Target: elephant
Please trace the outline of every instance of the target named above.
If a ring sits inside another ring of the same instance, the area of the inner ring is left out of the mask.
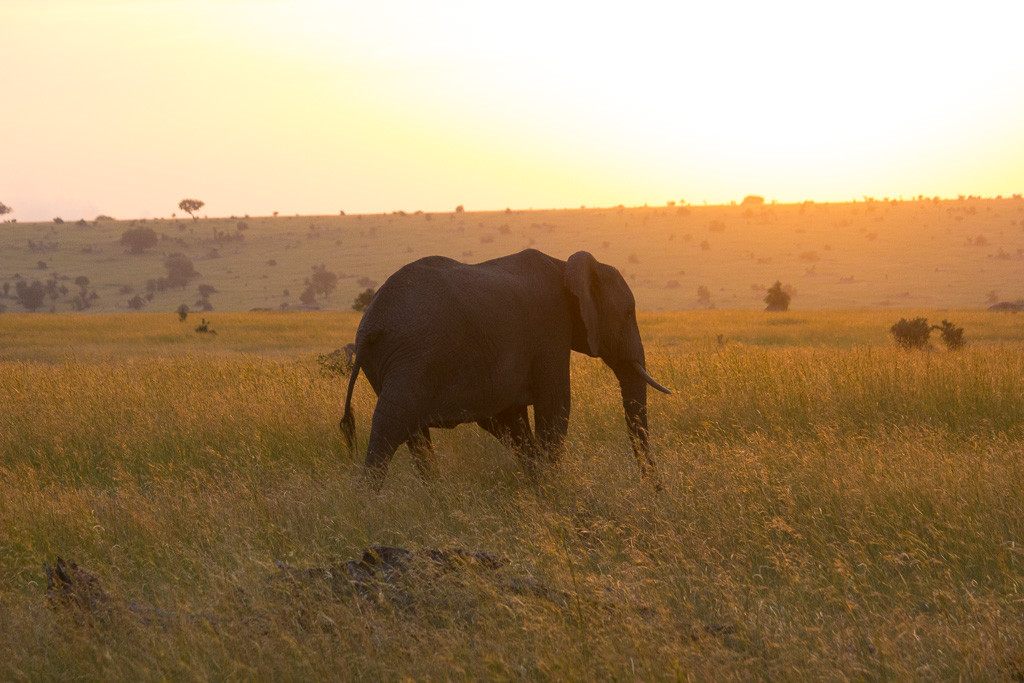
[[[382,485],[392,456],[400,445],[407,444],[421,476],[433,473],[436,459],[428,430],[475,422],[512,448],[531,472],[539,459],[558,460],[567,433],[570,411],[570,351],[601,358],[614,372],[619,383],[630,444],[642,475],[652,474],[656,486],[661,488],[648,436],[647,385],[670,395],[671,391],[652,378],[646,370],[644,349],[636,320],[634,295],[619,271],[581,250],[563,261],[531,248],[521,252],[476,264],[466,264],[441,256],[425,257],[400,268],[379,288],[358,326],[354,366],[350,377],[340,427],[350,453],[354,448],[353,388],[362,369],[377,396],[364,469],[377,490]],[[527,407],[534,407],[535,434],[531,429]]]

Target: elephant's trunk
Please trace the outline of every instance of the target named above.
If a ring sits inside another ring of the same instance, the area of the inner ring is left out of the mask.
[[[647,406],[647,387],[648,383],[664,391],[662,386],[653,380],[643,369],[643,365],[639,362],[615,372],[620,385],[626,422],[631,445],[640,471],[643,476],[651,476],[656,488],[661,489],[660,479],[649,442]],[[639,370],[634,366],[639,366]]]

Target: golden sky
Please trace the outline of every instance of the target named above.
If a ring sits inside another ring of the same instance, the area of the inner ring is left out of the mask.
[[[658,204],[675,201],[723,203],[754,193],[782,201],[840,201],[864,197],[1006,195],[1024,191],[1024,2],[791,1],[617,2],[398,0],[0,0],[0,198],[19,220],[169,216],[185,196],[203,199],[208,215],[452,210],[459,203],[469,210]]]

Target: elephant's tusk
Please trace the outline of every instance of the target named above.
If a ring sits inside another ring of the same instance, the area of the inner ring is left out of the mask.
[[[647,372],[643,365],[639,362],[634,362],[633,367],[644,379],[652,387],[664,393],[671,395],[673,392],[653,379]]]

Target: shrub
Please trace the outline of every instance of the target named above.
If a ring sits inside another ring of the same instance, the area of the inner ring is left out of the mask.
[[[895,341],[900,348],[911,349],[915,349],[924,348],[928,342],[931,330],[925,318],[916,318],[912,320],[901,318],[900,321],[893,325],[890,329]]]
[[[198,277],[199,273],[195,271],[192,261],[188,257],[181,253],[173,253],[166,258],[164,264],[168,271],[167,284],[172,287],[179,287],[184,288],[190,279]]]
[[[357,295],[353,303],[352,308],[354,311],[361,312],[365,311],[372,301],[376,291],[372,288],[368,288]]]
[[[783,312],[788,310],[791,299],[791,294],[784,290],[780,280],[776,282],[768,291],[763,301],[767,304],[765,310],[769,312]]]
[[[120,241],[121,245],[128,249],[129,252],[135,254],[141,253],[157,244],[158,240],[157,234],[153,229],[146,227],[137,227],[125,231],[122,235]]]
[[[336,287],[338,278],[335,272],[327,271],[325,265],[313,266],[313,275],[308,283],[312,288],[315,294],[327,297]]]
[[[35,280],[30,284],[20,279],[15,286],[15,295],[18,302],[23,308],[30,312],[34,312],[44,305],[46,293],[46,289],[42,282]]]
[[[317,359],[318,365],[320,366],[321,374],[327,377],[347,375],[353,367],[355,351],[355,344],[349,343],[342,349],[337,349],[327,354],[318,354]]]
[[[699,285],[697,289],[697,299],[698,303],[706,307],[710,307],[711,303],[711,293],[709,288],[705,285]]]
[[[964,345],[963,333],[964,331],[962,327],[958,327],[947,320],[943,320],[941,325],[932,326],[931,329],[935,329],[940,332],[941,340],[949,350],[956,350],[960,348]]]
[[[315,302],[316,296],[316,292],[313,285],[309,284],[306,288],[299,296],[300,302],[307,306],[312,306]]]
[[[187,304],[182,303],[177,309],[176,312],[179,317],[180,322],[184,322],[186,320],[190,310]]]

